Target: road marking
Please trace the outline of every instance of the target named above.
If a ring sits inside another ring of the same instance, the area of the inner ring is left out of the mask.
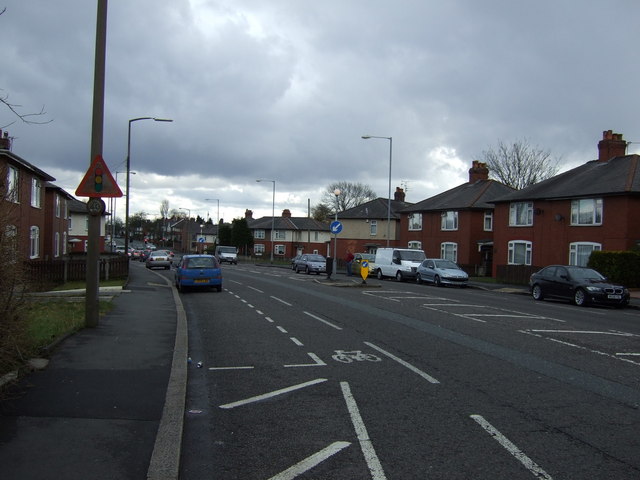
[[[233,280],[228,280],[232,283],[235,283],[239,285],[243,285],[243,283],[239,281]],[[250,286],[249,288],[251,288]]]
[[[338,330],[342,330],[342,328],[336,325],[332,324],[332,323],[317,316],[309,312],[305,311],[303,313],[315,319],[328,325],[329,326]]]
[[[346,404],[350,414],[352,422],[364,456],[372,476],[372,480],[385,480],[386,478],[383,470],[365,426],[354,398],[351,392],[348,382],[341,382],[340,384]]]
[[[296,338],[294,337],[290,337],[290,340],[295,344],[298,346],[304,346],[304,344]]]
[[[269,322],[272,323],[274,322],[274,320],[267,316],[267,317],[264,318]]]
[[[321,383],[326,382],[328,379],[320,378],[311,381],[285,388],[274,391],[264,394],[237,401],[222,405],[219,407],[225,409],[230,409],[271,398],[298,390]]]
[[[318,357],[318,356],[311,352],[306,353],[313,359],[315,363],[309,364],[296,364],[284,365],[285,368],[306,367],[325,366],[328,365]]]
[[[260,315],[265,315],[263,314],[265,313],[260,310],[256,309],[256,313]]]
[[[284,328],[280,326],[276,326],[276,327],[280,332],[284,333],[288,333],[285,328]]]
[[[250,286],[248,286],[248,288],[253,290],[259,293],[263,293],[265,292],[257,288]]]
[[[271,298],[286,305],[291,307],[292,305],[292,304],[285,301],[277,297],[273,296],[269,297]]]
[[[215,370],[237,370],[250,369],[254,369],[254,367],[252,366],[237,366],[233,367],[209,367],[208,369],[212,371]]]
[[[501,445],[512,455],[518,460],[537,478],[549,480],[553,478],[537,464],[525,454],[515,445],[480,415],[471,415],[470,417],[475,421]]]
[[[415,373],[416,373],[431,383],[436,384],[440,383],[438,380],[431,376],[414,366],[394,355],[375,345],[369,342],[363,342],[367,345],[402,365]]]
[[[628,337],[634,337],[639,335],[628,333],[613,331],[595,331],[573,330],[550,330],[534,329],[529,330],[533,332],[550,333],[565,333],[588,334],[593,334],[608,335]]]
[[[348,442],[335,442],[322,450],[310,456],[286,470],[270,478],[269,480],[291,480],[304,473],[310,470],[319,464],[352,444]]]

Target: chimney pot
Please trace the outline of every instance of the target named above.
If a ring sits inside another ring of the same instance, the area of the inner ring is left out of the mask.
[[[627,142],[623,140],[623,134],[615,133],[611,130],[603,131],[603,138],[598,144],[598,162],[606,162],[615,157],[626,155]]]

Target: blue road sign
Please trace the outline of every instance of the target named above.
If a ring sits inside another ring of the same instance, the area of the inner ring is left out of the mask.
[[[198,242],[203,243],[205,242],[205,238],[201,237],[198,239]]]
[[[330,227],[331,233],[335,234],[339,234],[342,230],[343,226],[340,221],[333,221],[330,225]]]

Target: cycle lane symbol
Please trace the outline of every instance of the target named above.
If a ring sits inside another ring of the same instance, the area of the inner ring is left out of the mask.
[[[347,351],[343,350],[335,350],[335,354],[331,357],[335,360],[344,363],[351,363],[355,361],[361,362],[363,361],[380,362],[381,358],[376,355],[369,353],[365,353],[360,350]]]

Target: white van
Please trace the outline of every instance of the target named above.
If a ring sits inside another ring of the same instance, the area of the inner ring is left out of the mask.
[[[215,251],[215,255],[220,263],[227,262],[231,264],[237,264],[237,248],[233,246],[217,246]]]
[[[426,257],[424,250],[413,249],[391,248],[379,248],[376,253],[375,264],[377,278],[382,279],[386,277],[394,277],[398,281],[416,278],[417,268]]]

